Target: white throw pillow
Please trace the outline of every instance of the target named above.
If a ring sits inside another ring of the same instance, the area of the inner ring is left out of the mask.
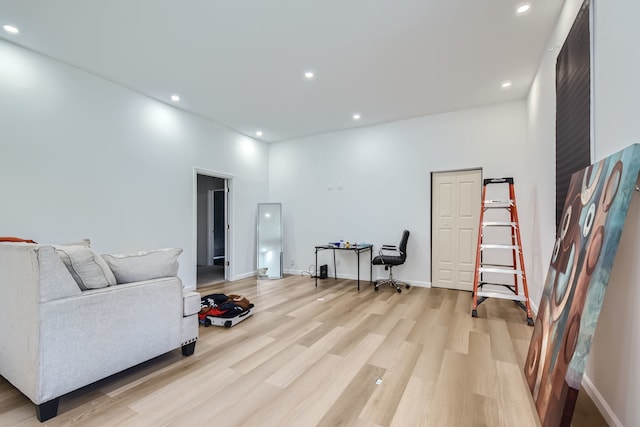
[[[66,246],[54,245],[57,252],[63,262],[77,283],[81,290],[96,289],[102,288],[116,284],[116,278],[104,260],[90,248],[85,246]]]
[[[177,276],[178,266],[178,257],[182,253],[182,249],[176,248],[169,248],[128,254],[120,254],[116,255],[106,254],[102,256],[114,274],[118,284],[156,279],[163,277],[173,277]]]

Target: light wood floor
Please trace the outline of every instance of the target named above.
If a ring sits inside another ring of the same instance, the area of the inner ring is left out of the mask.
[[[535,426],[540,425],[522,371],[532,329],[525,324],[524,313],[509,301],[490,300],[480,306],[477,320],[469,316],[470,293],[449,290],[412,288],[399,294],[388,286],[375,293],[368,284],[358,293],[354,281],[329,279],[320,281],[317,290],[309,277],[290,277],[272,281],[243,280],[199,289],[202,294],[225,292],[246,295],[255,305],[253,317],[231,328],[201,327],[195,356],[183,358],[177,350],[60,398],[59,415],[46,424],[52,426],[74,425],[101,426],[404,426]],[[0,376],[0,426],[39,426],[32,403]],[[574,420],[576,426],[601,426],[605,424],[591,403],[580,400]],[[149,327],[153,327],[153,314],[150,310]]]

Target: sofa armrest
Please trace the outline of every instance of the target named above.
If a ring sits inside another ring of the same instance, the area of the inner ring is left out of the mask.
[[[41,382],[34,403],[46,401],[181,346],[181,322],[183,318],[182,283],[177,277],[173,277],[132,283],[85,291],[81,295],[47,302],[40,305],[40,344],[42,351],[40,358],[39,375]]]
[[[196,314],[200,311],[201,307],[201,298],[199,293],[187,290],[183,290],[183,316],[187,317]]]

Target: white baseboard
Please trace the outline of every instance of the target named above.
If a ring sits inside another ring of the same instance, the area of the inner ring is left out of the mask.
[[[582,386],[594,403],[607,422],[611,427],[624,427],[611,408],[592,382],[585,373],[582,380]]]
[[[257,277],[257,271],[254,271],[250,272],[241,274],[237,274],[231,281],[234,281],[252,277]]]

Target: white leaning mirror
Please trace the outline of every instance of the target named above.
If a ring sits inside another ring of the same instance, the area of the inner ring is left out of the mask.
[[[257,226],[257,273],[258,279],[278,279],[283,277],[282,272],[283,261],[282,214],[282,203],[258,203]]]

